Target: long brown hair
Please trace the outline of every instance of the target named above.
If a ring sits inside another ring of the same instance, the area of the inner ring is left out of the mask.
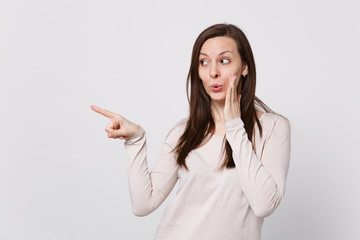
[[[231,24],[216,24],[209,27],[202,32],[195,41],[192,53],[190,69],[187,78],[187,96],[189,104],[189,116],[183,133],[179,140],[177,145],[174,149],[177,155],[177,163],[180,167],[184,167],[187,171],[186,158],[190,152],[198,147],[208,135],[213,136],[215,129],[215,124],[211,110],[211,98],[206,92],[198,73],[199,65],[199,57],[202,46],[207,39],[222,36],[230,37],[234,39],[242,62],[248,65],[248,74],[239,82],[238,89],[238,93],[241,86],[241,96],[240,104],[241,118],[244,124],[249,140],[252,140],[255,123],[259,126],[260,136],[262,136],[262,128],[259,120],[256,114],[255,104],[260,107],[266,112],[273,112],[260,99],[255,96],[256,80],[256,72],[254,59],[250,44],[242,30]],[[235,164],[232,155],[232,148],[226,139],[225,148],[226,156],[221,168],[234,168]],[[190,98],[189,95],[189,83],[191,85]]]

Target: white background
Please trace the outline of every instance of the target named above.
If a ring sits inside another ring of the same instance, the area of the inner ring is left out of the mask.
[[[108,139],[105,130],[108,119],[92,111],[90,105],[96,105],[122,115],[144,127],[148,137],[148,160],[150,169],[155,164],[166,134],[177,121],[187,116],[188,109],[185,91],[185,84],[193,43],[202,30],[215,23],[232,23],[244,30],[253,48],[258,74],[257,96],[274,110],[288,117],[292,125],[292,144],[291,161],[285,197],[274,214],[265,219],[262,234],[264,240],[322,240],[359,240],[359,153],[359,124],[360,120],[358,86],[359,79],[360,29],[359,4],[355,1],[173,1],[69,0],[11,0],[1,0],[0,5],[0,240],[97,239],[152,239],[164,208],[174,196],[174,191],[162,206],[149,216],[140,218],[133,215],[128,191],[126,158],[122,140]]]

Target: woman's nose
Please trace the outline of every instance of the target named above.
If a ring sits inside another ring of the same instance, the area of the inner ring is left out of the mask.
[[[212,64],[211,67],[210,72],[210,76],[213,78],[218,78],[220,76],[220,72],[217,67],[216,64]]]

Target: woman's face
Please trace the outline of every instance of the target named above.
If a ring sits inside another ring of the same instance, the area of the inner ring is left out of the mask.
[[[235,86],[237,87],[241,75],[246,75],[248,70],[246,65],[242,63],[235,40],[230,37],[223,36],[219,37],[211,38],[205,41],[200,51],[199,61],[199,76],[207,93],[211,98],[212,101],[224,102],[225,100],[227,90],[229,86],[229,79],[232,73],[234,73],[236,77]]]

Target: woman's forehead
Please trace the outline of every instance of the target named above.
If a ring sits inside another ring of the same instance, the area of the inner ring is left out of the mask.
[[[237,50],[236,42],[233,38],[225,36],[219,36],[221,37],[216,37],[207,39],[202,46],[200,52],[200,54],[213,55],[217,55],[221,54],[225,52],[235,53]]]

